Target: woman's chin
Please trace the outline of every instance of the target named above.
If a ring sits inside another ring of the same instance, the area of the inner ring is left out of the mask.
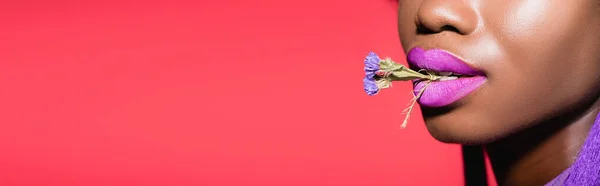
[[[489,127],[481,126],[482,123],[472,119],[469,121],[452,119],[443,116],[439,116],[434,118],[425,118],[426,127],[431,136],[437,140],[444,143],[460,144],[467,145],[481,145],[490,143],[495,141],[501,138],[504,134],[499,130],[497,131]]]

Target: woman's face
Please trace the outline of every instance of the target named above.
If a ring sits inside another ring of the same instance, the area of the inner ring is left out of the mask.
[[[444,142],[478,144],[490,142],[566,113],[583,105],[588,105],[596,101],[600,95],[600,0],[400,0],[398,26],[403,49],[407,52],[419,47],[429,52],[438,49],[450,52],[470,66],[483,72],[484,81],[471,92],[449,104],[437,104],[422,105],[424,118],[429,132],[437,139]],[[456,94],[456,90],[446,91],[437,87],[441,94]],[[433,57],[429,62],[443,63],[446,61]],[[438,55],[437,53],[429,54],[425,52],[424,55]],[[419,69],[414,64],[410,67]]]

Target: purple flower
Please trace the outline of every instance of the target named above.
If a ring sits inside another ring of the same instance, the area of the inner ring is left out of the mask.
[[[375,52],[370,52],[366,57],[364,60],[365,66],[364,68],[366,75],[367,78],[373,80],[375,76],[375,74],[379,69],[379,65],[380,59],[377,54],[373,53]]]
[[[365,92],[370,96],[376,95],[378,93],[379,89],[377,85],[375,80],[371,78],[367,77],[366,76],[363,80],[364,88]]]

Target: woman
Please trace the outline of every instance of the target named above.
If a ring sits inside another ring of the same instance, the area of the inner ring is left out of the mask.
[[[484,146],[490,157],[499,185],[600,185],[600,95],[600,0],[400,0],[398,26],[402,45],[407,55],[410,67],[415,70],[426,70],[435,74],[446,76],[443,80],[430,83],[419,99],[427,128],[433,137],[442,142]],[[425,85],[422,81],[414,86],[416,91]]]

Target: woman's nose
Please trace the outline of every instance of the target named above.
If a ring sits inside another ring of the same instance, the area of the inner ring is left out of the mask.
[[[423,1],[418,10],[415,22],[420,33],[426,34],[437,33],[445,31],[450,31],[458,33],[462,35],[467,35],[473,33],[477,28],[478,22],[478,17],[477,13],[471,4],[469,4],[467,0],[423,0]]]

